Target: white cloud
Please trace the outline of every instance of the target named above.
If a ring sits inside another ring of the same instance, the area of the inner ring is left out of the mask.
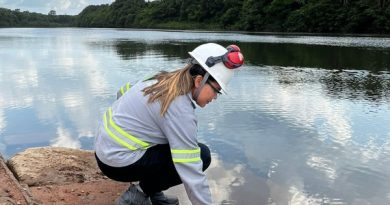
[[[58,127],[57,130],[57,138],[56,138],[53,140],[51,145],[54,147],[62,147],[75,148],[79,148],[81,147],[80,142],[76,139],[72,137],[69,131],[62,127]]]
[[[208,175],[210,176],[208,182],[209,182],[210,190],[212,194],[213,200],[217,204],[223,204],[224,201],[232,201],[231,196],[233,191],[232,188],[234,187],[238,187],[242,186],[245,182],[245,177],[244,179],[241,172],[242,172],[244,168],[242,165],[238,164],[231,168],[227,170],[225,166],[224,168],[223,162],[219,159],[217,155],[213,155],[212,158],[213,159],[211,164],[207,171]]]
[[[386,138],[384,142],[377,142],[378,136],[372,136],[368,138],[368,142],[363,146],[358,148],[358,149],[355,154],[360,154],[361,158],[364,163],[368,163],[371,161],[378,160],[384,155],[388,154],[390,149],[390,138]]]
[[[216,154],[212,154],[212,161],[209,168],[206,171],[210,188],[212,195],[212,199],[215,204],[241,204],[237,203],[237,199],[233,197],[237,191],[241,191],[247,182],[246,179],[254,180],[257,185],[257,179],[252,177],[254,175],[247,176],[248,172],[249,173],[253,174],[242,165],[241,164],[237,164],[233,166],[226,166],[222,160]],[[177,195],[179,198],[181,204],[187,205],[191,204],[185,192],[184,187],[185,186],[181,185],[168,190],[167,193],[171,195]],[[248,195],[253,199],[257,199],[254,195]],[[265,185],[263,184],[258,184],[258,186]],[[254,188],[259,188],[257,187],[251,187]]]
[[[312,196],[308,196],[306,192],[305,194],[305,191],[297,187],[293,186],[291,186],[289,190],[290,194],[292,195],[291,199],[288,204],[291,205],[317,205],[322,204],[322,203],[324,199],[322,198],[316,198]]]
[[[46,14],[51,10],[56,10],[57,14],[68,14],[73,15],[77,14],[83,10],[83,9],[89,5],[93,5],[108,4],[112,3],[115,0],[57,0],[28,0],[30,1],[24,0],[0,0],[0,7],[3,7],[11,9],[21,9],[22,11],[27,10],[31,12],[36,12]]]
[[[6,126],[6,122],[4,112],[3,110],[0,110],[0,134],[1,134],[3,130]],[[0,107],[3,107],[1,103],[0,103]],[[1,99],[0,101],[1,102]]]
[[[317,156],[313,154],[314,155],[310,156],[306,163],[307,163],[308,166],[321,172],[329,179],[334,180],[337,178],[336,170],[334,167],[334,163],[330,160],[320,156]]]
[[[54,1],[48,2],[47,7],[51,9],[49,10],[55,10],[57,14],[64,14],[73,13],[75,10],[74,4],[76,4],[77,3],[72,3],[71,0],[62,0],[58,1]]]

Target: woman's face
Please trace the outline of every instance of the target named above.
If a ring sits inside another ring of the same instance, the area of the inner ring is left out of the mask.
[[[202,88],[199,89],[201,89],[197,98],[196,102],[200,107],[204,107],[210,102],[214,99],[217,99],[218,94],[220,94],[220,92],[221,88],[217,82],[207,81],[206,82]],[[203,79],[203,77],[199,75],[200,76],[195,77],[195,83],[193,91],[193,96],[194,98],[195,90],[201,86],[201,83]]]

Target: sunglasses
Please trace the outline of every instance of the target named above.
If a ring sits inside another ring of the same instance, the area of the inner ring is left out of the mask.
[[[214,92],[215,93],[218,95],[221,95],[222,94],[220,90],[215,87],[211,82],[207,80],[206,83],[210,85]]]
[[[205,63],[206,63],[207,66],[211,67],[220,62],[224,62],[223,63],[226,67],[230,69],[234,69],[240,67],[244,62],[244,58],[241,52],[239,47],[235,45],[231,45],[226,48],[228,51],[223,55],[215,57],[212,56],[207,59]]]

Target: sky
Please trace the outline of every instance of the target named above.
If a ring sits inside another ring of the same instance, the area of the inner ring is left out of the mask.
[[[7,8],[12,10],[16,9],[20,9],[22,11],[27,11],[48,14],[50,10],[56,10],[57,15],[61,15],[65,14],[70,15],[75,15],[79,13],[86,7],[90,5],[111,4],[114,0],[0,0],[0,7]]]

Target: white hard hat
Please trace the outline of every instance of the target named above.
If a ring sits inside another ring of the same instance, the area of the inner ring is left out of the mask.
[[[228,51],[227,49],[220,45],[213,43],[206,43],[208,44],[203,44],[197,47],[191,52],[188,53],[197,61],[197,63],[200,65],[214,78],[221,87],[222,90],[226,95],[227,91],[227,86],[232,77],[234,73],[234,69],[231,69],[227,68],[223,62],[219,62],[214,64],[215,65],[209,66],[205,63],[209,57],[215,57],[224,55],[229,52]]]

